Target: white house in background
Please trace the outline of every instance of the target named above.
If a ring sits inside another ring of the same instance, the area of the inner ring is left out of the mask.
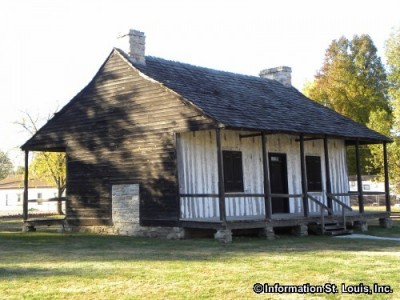
[[[15,176],[10,176],[0,181],[0,215],[9,215],[22,214],[23,197],[24,187],[23,175],[13,175]],[[30,199],[28,207],[30,211],[39,213],[52,212],[56,212],[57,205],[57,201],[48,201],[48,199],[57,197],[57,188],[54,186],[42,180],[35,180],[31,179],[29,183],[28,199]]]
[[[385,191],[385,186],[384,182],[376,180],[376,176],[370,175],[365,175],[363,176],[362,177],[362,188],[363,192],[381,192]],[[372,195],[370,196],[366,196],[366,205],[383,206],[385,205],[385,196],[383,195]],[[349,182],[350,192],[357,192],[357,177],[355,176],[349,176]]]

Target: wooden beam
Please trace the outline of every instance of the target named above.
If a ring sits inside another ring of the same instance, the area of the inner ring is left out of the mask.
[[[330,169],[329,156],[328,143],[328,139],[326,135],[324,138],[324,146],[325,166],[325,179],[326,183],[327,201],[327,205],[331,210],[332,208],[332,200],[330,196],[328,195],[332,193],[331,184]],[[330,211],[327,213],[330,215],[333,213]]]
[[[262,133],[256,133],[252,134],[239,134],[239,137],[240,139],[245,138],[255,137],[262,136]]]
[[[349,191],[351,192],[343,193],[331,193],[330,195],[331,197],[342,196],[358,196],[358,192],[356,191]]]
[[[183,197],[203,198],[219,198],[219,194],[202,194],[190,193],[186,193],[184,194],[180,194],[181,199]]]
[[[29,151],[27,150],[25,150],[25,161],[24,180],[24,184],[23,203],[23,219],[25,222],[28,218],[28,201],[29,177],[28,173],[29,169],[28,170]]]
[[[226,221],[225,198],[225,188],[224,181],[223,164],[223,160],[221,142],[221,133],[219,128],[217,128],[216,131],[217,156],[218,180],[218,185],[219,189],[218,193],[219,197],[219,207],[220,219],[225,225]]]
[[[271,190],[270,186],[269,169],[269,164],[267,156],[267,150],[266,146],[267,140],[265,132],[262,132],[261,138],[262,142],[262,151],[263,171],[263,175],[264,193],[264,197],[265,209],[266,219],[271,219],[272,217],[272,211]]]
[[[320,137],[310,137],[308,138],[303,138],[303,141],[307,141],[320,140],[324,138]],[[295,139],[295,142],[299,142],[302,140],[300,139]]]
[[[385,141],[383,144],[384,168],[384,172],[385,184],[385,195],[386,211],[389,212],[391,211],[390,195],[389,184],[389,176],[388,165],[387,148],[387,144]]]
[[[301,180],[302,188],[303,200],[303,204],[304,216],[307,217],[309,216],[308,195],[307,197],[308,190],[307,179],[305,164],[305,158],[304,141],[304,137],[301,133],[300,138],[300,152],[301,172]]]
[[[359,141],[357,138],[355,146],[356,162],[357,182],[358,192],[359,212],[362,213],[364,213],[364,204],[363,193],[362,180],[361,173],[360,156],[359,145]]]
[[[303,194],[285,194],[271,193],[271,197],[276,198],[298,198],[303,197]]]

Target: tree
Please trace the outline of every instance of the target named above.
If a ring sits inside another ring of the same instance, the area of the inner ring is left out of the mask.
[[[390,128],[391,117],[390,119],[391,109],[389,103],[387,79],[386,72],[371,38],[367,35],[363,35],[359,36],[355,35],[352,40],[342,37],[337,40],[333,40],[326,51],[323,65],[316,75],[314,81],[307,84],[304,89],[304,93],[309,97],[334,110],[356,121],[365,125],[371,124],[377,120],[370,120],[370,118],[381,118],[381,122],[386,122],[384,126]],[[376,172],[377,169],[367,165],[372,159],[373,154],[370,148],[365,147],[361,149],[361,164],[363,173]],[[349,174],[356,174],[355,157],[354,149],[348,148],[348,156]]]
[[[378,110],[371,113],[369,119],[368,127],[372,129],[389,137],[391,135],[392,115],[386,111],[382,110]],[[384,166],[383,150],[381,145],[370,145],[368,148],[371,154],[369,158],[369,163],[367,166],[367,171],[370,173],[377,174],[379,182],[384,180],[383,176],[384,174],[383,166]],[[389,150],[391,145],[389,145],[388,152]]]
[[[400,28],[393,31],[386,42],[385,47],[385,55],[387,59],[388,76],[389,86],[389,94],[393,109],[393,125],[391,133],[394,142],[388,146],[389,166],[391,183],[395,183],[396,187],[395,188],[397,193],[400,193],[400,187],[399,183],[400,173]]]
[[[30,171],[30,175],[32,178],[43,179],[50,183],[56,184],[58,192],[58,197],[57,210],[59,214],[63,214],[62,207],[62,203],[61,198],[66,188],[66,160],[64,152],[39,152],[35,153],[29,169]],[[39,117],[33,118],[29,113],[25,113],[25,114],[21,121],[16,123],[20,125],[33,136],[38,130]]]
[[[386,72],[371,38],[367,35],[356,36],[350,41],[343,36],[338,40],[334,40],[326,50],[324,63],[322,67],[315,76],[315,80],[307,86],[304,91],[306,95],[315,100],[356,121],[366,125],[368,122],[371,111],[383,110],[390,112],[389,101],[387,95],[387,87]]]
[[[396,106],[399,106],[400,96],[400,28],[393,31],[390,36],[386,42],[385,47],[385,53],[387,60],[388,71],[389,89],[389,94],[393,101]],[[400,128],[399,123],[395,123],[396,128]],[[395,107],[397,108],[396,112],[400,112],[399,107]],[[397,116],[399,119],[395,121],[400,121],[400,116],[398,114]]]
[[[62,205],[61,198],[66,188],[66,174],[65,157],[65,153],[57,152],[39,152],[35,154],[30,166],[31,174],[33,178],[38,178],[43,179],[50,183],[55,183],[57,187],[58,193],[58,197],[57,210],[59,214],[62,214]]]
[[[0,179],[4,179],[5,178],[10,174],[13,169],[13,165],[11,160],[10,159],[7,155],[7,154],[0,150]]]

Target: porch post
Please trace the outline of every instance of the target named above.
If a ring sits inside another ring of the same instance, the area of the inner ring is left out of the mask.
[[[331,184],[330,171],[329,156],[328,143],[328,139],[326,135],[324,138],[324,146],[325,166],[326,188],[327,194],[330,194],[332,193]],[[327,196],[327,206],[332,209],[332,200],[330,196],[328,195]],[[329,216],[330,215],[333,213],[329,212]]]
[[[264,191],[264,197],[265,209],[266,219],[271,219],[272,217],[272,209],[270,188],[269,169],[269,164],[267,156],[267,151],[266,146],[267,140],[265,132],[262,132],[261,138],[262,146],[263,171]]]
[[[361,173],[360,158],[359,145],[359,141],[357,138],[355,147],[356,161],[357,181],[358,193],[359,211],[360,213],[364,213],[364,204],[363,193],[362,180]]]
[[[224,224],[226,221],[225,198],[224,174],[223,171],[223,160],[221,144],[221,135],[220,130],[218,127],[216,130],[217,157],[218,177],[218,185],[219,189],[218,193],[219,197],[219,207],[220,219]]]
[[[28,183],[29,185],[28,178],[29,180],[28,173],[28,167],[29,151],[27,150],[25,150],[25,161],[24,180],[24,184],[23,203],[23,219],[25,222],[28,218]]]
[[[177,208],[177,218],[178,222],[182,217],[181,212],[181,201],[180,190],[179,177],[180,167],[178,155],[181,155],[180,150],[180,136],[179,132],[174,134],[175,138],[174,142],[175,144],[175,154],[174,159],[175,169],[175,173],[177,192],[176,190],[178,200],[177,203],[178,207]]]
[[[307,217],[309,216],[308,195],[307,197],[308,192],[307,179],[305,165],[305,160],[304,141],[304,137],[302,133],[300,136],[300,152],[301,172],[301,182],[302,186],[303,202],[304,216]]]
[[[391,211],[390,195],[389,184],[389,178],[388,165],[387,148],[387,144],[385,141],[383,144],[384,168],[385,186],[385,195],[386,211],[389,212]]]

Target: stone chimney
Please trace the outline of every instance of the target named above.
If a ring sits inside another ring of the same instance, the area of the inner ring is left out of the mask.
[[[261,78],[265,78],[274,80],[278,81],[284,85],[288,87],[291,87],[291,73],[292,71],[290,67],[285,66],[281,66],[279,67],[267,69],[262,70],[259,75]]]
[[[128,34],[122,34],[118,36],[118,47],[130,56],[134,63],[145,65],[145,37],[144,33],[136,30],[131,29]]]

